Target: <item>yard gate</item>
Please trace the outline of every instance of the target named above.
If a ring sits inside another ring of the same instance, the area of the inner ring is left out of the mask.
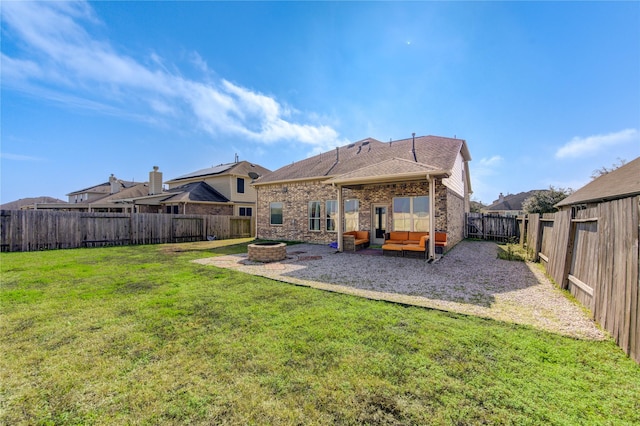
[[[466,213],[465,237],[504,242],[518,241],[520,234],[520,228],[518,222],[518,218],[514,216],[507,216],[476,213]]]

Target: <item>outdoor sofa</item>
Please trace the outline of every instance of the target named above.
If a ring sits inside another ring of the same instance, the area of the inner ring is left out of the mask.
[[[397,231],[387,233],[383,247],[383,254],[392,253],[395,255],[405,256],[407,254],[417,253],[426,258],[428,254],[429,233],[423,232]],[[437,231],[435,234],[435,240],[436,252],[442,252],[447,245],[447,233]]]
[[[370,242],[369,235],[369,231],[349,231],[343,233],[343,238],[344,250],[353,251],[357,250],[358,247],[365,248],[369,246]]]

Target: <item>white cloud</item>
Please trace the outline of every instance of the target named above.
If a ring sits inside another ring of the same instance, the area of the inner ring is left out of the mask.
[[[43,159],[41,158],[30,156],[25,155],[8,153],[4,152],[0,153],[0,158],[7,160],[20,161],[32,161],[30,162],[39,161],[43,161]]]
[[[4,2],[2,18],[6,28],[24,49],[21,56],[2,54],[2,85],[40,95],[47,94],[46,99],[64,104],[64,99],[85,99],[88,105],[104,105],[103,110],[108,106],[126,116],[148,122],[183,122],[186,127],[194,125],[211,135],[226,134],[241,136],[266,144],[285,140],[298,142],[322,149],[342,143],[336,130],[330,126],[316,123],[316,116],[306,117],[313,124],[293,121],[292,115],[302,115],[294,109],[280,103],[273,97],[248,89],[224,79],[211,79],[207,63],[195,52],[190,57],[190,63],[206,73],[206,82],[187,79],[155,52],[148,56],[147,64],[120,53],[107,41],[95,39],[87,30],[101,24],[87,2],[60,3],[56,2]],[[66,104],[70,107],[81,107],[81,102]]]
[[[490,167],[497,166],[502,163],[503,159],[504,158],[498,155],[495,155],[489,158],[483,158],[480,160],[480,164],[484,167]]]
[[[609,147],[615,145],[639,139],[638,138],[638,129],[626,129],[618,132],[601,135],[596,135],[585,137],[575,137],[570,141],[558,149],[555,154],[556,158],[580,157],[592,155]]]

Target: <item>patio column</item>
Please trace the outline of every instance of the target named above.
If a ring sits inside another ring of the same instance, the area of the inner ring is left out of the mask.
[[[344,212],[343,197],[342,190],[342,186],[338,185],[337,188],[338,194],[337,198],[338,208],[338,212],[336,221],[337,231],[337,237],[338,251],[341,252],[343,251],[343,229],[342,220]]]
[[[435,199],[435,182],[434,178],[430,175],[428,175],[427,178],[429,186],[429,213],[430,217],[429,224],[429,257],[431,260],[435,259]]]

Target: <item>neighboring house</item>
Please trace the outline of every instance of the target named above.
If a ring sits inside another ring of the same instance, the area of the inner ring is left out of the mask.
[[[118,180],[112,173],[108,181],[100,184],[66,194],[68,198],[68,203],[36,203],[30,206],[22,207],[25,209],[48,210],[76,211],[93,212],[131,212],[132,206],[123,203],[124,200],[134,197],[144,196],[148,194],[148,183]]]
[[[205,214],[243,216],[249,217],[254,215],[256,200],[256,191],[249,183],[254,179],[269,173],[267,168],[245,161],[238,161],[233,163],[221,164],[211,168],[204,169],[174,178],[165,182],[169,189],[162,190],[162,174],[155,166],[150,175],[151,189],[148,196],[140,197],[126,201],[135,204],[137,212],[171,213],[176,214]]]
[[[495,214],[505,216],[515,216],[524,215],[525,213],[522,207],[524,201],[538,192],[546,191],[548,190],[531,190],[533,191],[523,192],[516,194],[509,194],[505,196],[501,193],[499,194],[499,198],[492,203],[492,204],[481,209],[481,212],[487,214]]]
[[[555,205],[558,209],[562,210],[570,208],[579,210],[596,206],[600,203],[640,195],[640,156],[632,161],[614,170],[595,179],[570,195]]]
[[[54,203],[65,204],[66,202],[62,200],[53,197],[44,196],[40,197],[36,197],[24,198],[14,201],[6,203],[0,205],[0,209],[5,210],[14,210],[29,209],[33,209],[34,204],[45,203]]]
[[[382,244],[388,231],[415,231],[430,232],[432,236],[436,230],[447,232],[449,248],[464,238],[464,213],[468,212],[471,192],[468,163],[471,159],[465,140],[433,136],[415,137],[386,143],[369,138],[288,165],[256,180],[253,184],[257,190],[257,239],[283,240],[325,243],[337,241],[338,249],[342,251],[342,236],[344,231],[359,230],[370,231],[371,244]],[[435,248],[431,239],[430,257],[434,256]]]

